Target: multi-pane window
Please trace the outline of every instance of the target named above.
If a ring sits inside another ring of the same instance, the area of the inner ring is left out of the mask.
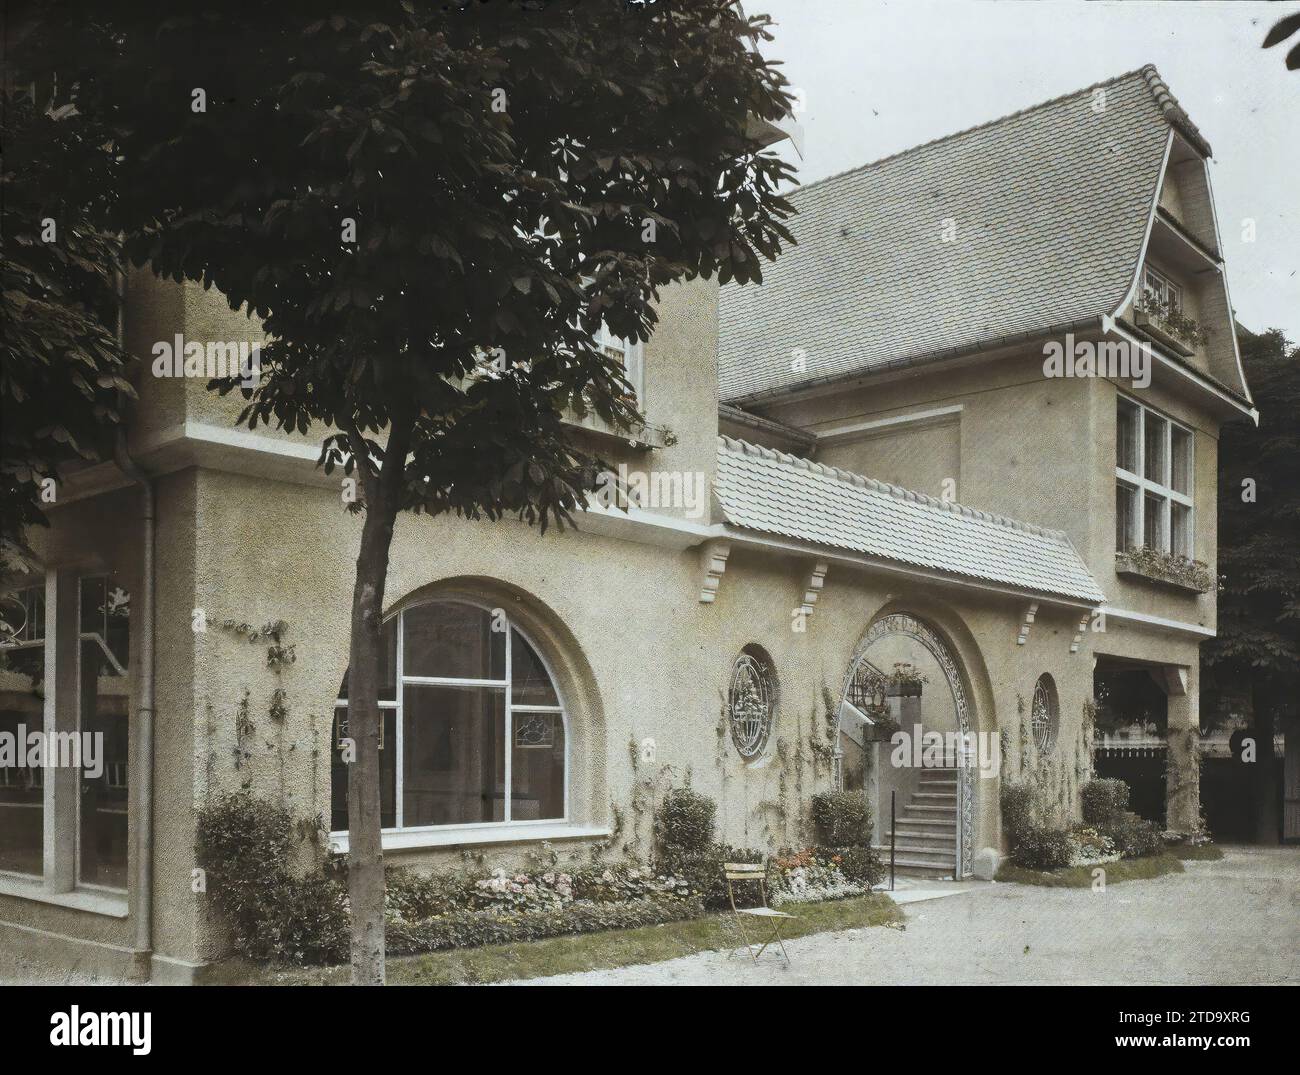
[[[1117,402],[1116,497],[1116,550],[1122,553],[1143,545],[1158,551],[1194,558],[1192,480],[1194,458],[1192,431],[1121,395]]]
[[[626,378],[632,386],[638,407],[644,407],[643,360],[643,348],[641,343],[624,339],[614,335],[603,324],[596,336],[597,344],[604,354],[619,361],[623,365]]]
[[[12,591],[0,600],[0,733],[28,744],[23,765],[6,763],[0,770],[0,871],[43,878],[46,886],[60,892],[83,888],[125,890],[128,864],[130,595],[112,574],[85,576],[60,572],[38,586]],[[50,680],[74,672],[75,689],[50,695]],[[56,594],[53,634],[46,635],[47,593]],[[33,763],[31,751],[38,741],[42,751]],[[57,774],[75,769],[68,779]]]
[[[37,691],[45,676],[44,584],[15,590],[0,598],[0,734],[15,744],[31,732],[43,730],[43,703]],[[25,750],[21,759],[16,751],[0,767],[0,871],[40,877],[43,867],[44,793],[44,769],[29,763]]]
[[[379,697],[383,723],[380,756],[382,828],[400,829],[563,820],[567,814],[566,777],[567,741],[564,709],[550,674],[532,643],[506,618],[505,613],[456,599],[414,605],[390,620],[385,632],[384,675]],[[332,773],[332,830],[347,829],[347,766],[341,749],[347,734],[347,675],[336,704],[336,736]]]
[[[1144,296],[1150,299],[1153,303],[1170,311],[1179,311],[1182,305],[1182,292],[1179,286],[1148,265],[1144,267],[1143,284]]]

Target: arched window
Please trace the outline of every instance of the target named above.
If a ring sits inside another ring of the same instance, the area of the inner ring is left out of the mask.
[[[770,658],[762,648],[756,645],[746,645],[733,666],[728,698],[728,713],[732,740],[743,759],[754,760],[762,755],[770,737],[777,700],[777,682],[774,667]]]
[[[503,612],[455,598],[409,606],[387,623],[384,635],[385,674],[381,682],[381,826],[387,829],[414,829],[567,819],[567,725],[564,708],[549,670],[529,640]],[[347,679],[345,674],[336,708],[332,776],[332,830],[347,829],[347,767],[341,756],[340,741],[346,737]]]
[[[1034,744],[1039,753],[1045,753],[1051,750],[1056,741],[1059,725],[1059,708],[1057,694],[1054,682],[1050,675],[1043,673],[1036,682],[1030,716],[1030,729]]]

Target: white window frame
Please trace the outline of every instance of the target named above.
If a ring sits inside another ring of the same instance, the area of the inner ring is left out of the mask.
[[[1173,311],[1182,311],[1183,288],[1148,263],[1144,266],[1143,283],[1143,292],[1151,291],[1155,293],[1158,300],[1164,308]]]
[[[500,608],[458,597],[451,597],[413,603],[395,612],[396,684],[394,701],[380,701],[381,721],[385,710],[396,711],[393,749],[395,754],[394,826],[383,828],[384,833],[442,833],[473,830],[559,826],[570,824],[572,748],[567,706],[554,672],[543,651],[529,634],[507,617],[503,617],[505,625],[505,678],[497,680],[450,677],[408,676],[404,674],[404,613],[429,604],[460,604],[479,609],[493,616]],[[478,821],[446,825],[404,826],[404,739],[403,720],[404,686],[413,685],[493,687],[503,689],[505,697],[504,746],[504,815],[501,821]],[[550,713],[560,715],[564,736],[563,813],[561,817],[525,820],[512,820],[513,736],[513,717],[515,713]],[[560,704],[555,706],[514,703],[512,697],[513,675],[511,633],[516,630],[537,656],[555,691]],[[348,708],[348,698],[336,698],[335,709]],[[346,837],[346,829],[330,832],[331,840]],[[338,749],[332,735],[331,750]]]
[[[1133,548],[1145,545],[1147,493],[1162,499],[1159,552],[1173,553],[1173,522],[1172,505],[1176,503],[1188,508],[1188,559],[1195,559],[1196,536],[1195,489],[1195,435],[1191,428],[1123,393],[1117,393],[1116,414],[1116,483],[1128,486],[1136,490],[1133,526],[1137,540]],[[1122,402],[1137,409],[1136,451],[1137,474],[1119,466],[1118,409]],[[1165,422],[1163,472],[1159,480],[1146,479],[1146,423],[1149,414]],[[1173,461],[1173,433],[1176,428],[1188,436],[1188,456],[1187,461],[1188,493],[1178,492],[1172,487]],[[1117,546],[1116,552],[1127,551]]]
[[[615,335],[602,323],[601,327],[594,337],[597,347],[618,352],[621,357],[626,378],[632,386],[638,408],[644,408],[644,377],[643,344],[639,341],[633,342]]]

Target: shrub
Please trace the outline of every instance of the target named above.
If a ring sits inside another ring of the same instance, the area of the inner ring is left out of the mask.
[[[864,797],[861,793],[849,791],[815,793],[811,800],[812,820],[819,839],[824,845],[837,848],[848,847],[869,847],[871,824],[869,811]]]
[[[532,910],[506,914],[493,910],[456,910],[433,920],[392,922],[387,926],[387,951],[394,955],[430,952],[444,949],[524,942],[565,935],[648,926],[697,917],[704,911],[697,899],[679,900],[642,899],[618,903],[575,902],[562,909]]]
[[[1081,793],[1083,819],[1086,823],[1096,826],[1105,826],[1128,808],[1130,791],[1128,784],[1122,780],[1110,778],[1092,780],[1082,787]]]
[[[751,848],[738,848],[723,844],[712,844],[702,850],[671,853],[655,865],[658,872],[681,878],[689,884],[689,891],[700,898],[707,909],[714,910],[729,907],[728,893],[723,868],[725,862],[762,863],[768,858],[763,851]]]
[[[1034,809],[1035,803],[1035,792],[1029,784],[1006,782],[1003,786],[1001,794],[1001,809],[1003,825],[1010,846],[1013,850],[1035,827]]]
[[[347,954],[349,916],[346,886],[337,875],[324,872],[325,857],[317,845],[315,866],[303,877],[294,873],[289,865],[298,855],[302,844],[317,831],[296,821],[287,809],[244,792],[220,797],[198,811],[197,842],[198,859],[207,874],[208,893],[233,928],[235,949],[252,960],[316,963],[340,960]]]
[[[1156,854],[1165,848],[1161,829],[1155,824],[1129,811],[1124,811],[1110,821],[1106,830],[1122,857],[1129,858],[1146,856]]]
[[[848,881],[868,888],[880,884],[884,879],[885,871],[880,855],[871,847],[846,847],[842,848],[816,848],[816,853],[820,856],[840,856],[839,866]]]
[[[657,832],[662,850],[667,854],[701,852],[708,848],[713,839],[716,810],[716,804],[713,799],[685,787],[670,790],[663,800],[656,821]]]
[[[1020,841],[1012,847],[1012,859],[1018,865],[1028,869],[1045,870],[1058,869],[1069,865],[1074,853],[1074,845],[1068,832],[1064,830],[1033,827],[1027,832],[1022,834]]]

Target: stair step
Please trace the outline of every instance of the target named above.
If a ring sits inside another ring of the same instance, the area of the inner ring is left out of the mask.
[[[896,856],[895,861],[896,872],[911,870],[921,872],[928,876],[943,875],[951,877],[954,871],[954,862],[950,859],[946,864],[942,864],[907,858],[900,858]],[[886,848],[885,866],[888,865]]]
[[[955,849],[935,849],[922,846],[915,846],[899,844],[895,849],[896,862],[901,861],[917,861],[937,865],[952,865],[955,859]],[[884,861],[888,862],[889,848],[886,846],[878,851]]]
[[[897,840],[910,842],[921,841],[940,846],[956,846],[956,831],[915,830],[901,828],[894,833]],[[883,838],[887,840],[891,834],[888,830],[883,833]]]
[[[931,791],[920,791],[913,794],[912,801],[923,800],[927,802],[949,802],[955,804],[957,797],[955,792]]]
[[[910,817],[905,812],[896,819],[898,824],[910,827],[923,826],[955,828],[956,820],[955,810],[946,817],[936,817],[929,815]]]
[[[951,816],[955,816],[955,804],[943,805],[933,805],[922,803],[910,803],[905,807],[905,811],[923,811],[932,815],[936,813],[944,813]]]

